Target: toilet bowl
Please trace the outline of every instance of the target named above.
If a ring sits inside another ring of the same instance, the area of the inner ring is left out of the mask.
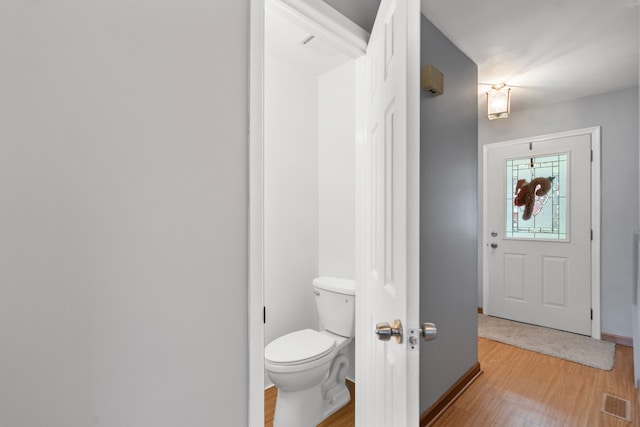
[[[343,351],[351,339],[334,335],[326,331],[317,332],[308,328],[288,334],[273,341],[265,350],[265,368],[270,379],[278,389],[278,394],[274,419],[274,427],[291,427],[314,426],[346,404],[351,399],[345,381],[349,361]]]
[[[265,370],[270,379],[278,389],[273,427],[298,427],[315,426],[347,403],[351,397],[345,383],[346,374],[349,366],[349,360],[346,354],[346,347],[352,341],[355,297],[355,283],[349,280],[323,277],[314,280],[315,293],[321,321],[325,329],[319,331],[304,329],[284,335],[271,342],[265,349]],[[322,319],[330,312],[330,319]]]

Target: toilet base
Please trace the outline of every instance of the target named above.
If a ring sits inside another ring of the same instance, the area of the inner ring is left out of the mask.
[[[323,403],[324,408],[322,421],[327,418],[344,406],[351,400],[350,392],[346,385],[344,384],[338,384],[328,392],[332,395],[331,399],[325,400],[324,399]]]
[[[301,391],[290,392],[278,390],[273,425],[275,427],[311,427],[316,426],[343,407],[352,399],[348,387],[344,383],[333,387],[325,396],[330,396],[330,399],[322,399],[320,385]]]
[[[273,427],[311,427],[315,426],[323,420],[323,402],[321,392],[321,384],[317,385],[305,390],[291,392],[283,391],[279,389],[276,402]]]

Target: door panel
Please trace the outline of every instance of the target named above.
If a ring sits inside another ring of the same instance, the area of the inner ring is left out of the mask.
[[[542,303],[546,306],[553,306],[561,308],[568,308],[567,295],[569,291],[568,274],[568,263],[569,259],[566,257],[554,257],[544,256],[542,260],[542,267],[543,275],[542,290],[543,294]]]
[[[488,243],[487,248],[489,292],[486,314],[587,335],[591,335],[591,141],[589,135],[576,135],[534,142],[526,142],[489,149],[487,157],[488,203]],[[531,217],[527,218],[525,207],[516,206],[518,179],[524,179],[528,182],[541,177],[554,177],[548,194],[535,195]]]
[[[379,341],[374,331],[377,323],[400,320],[405,330],[418,325],[419,173],[419,46],[420,5],[418,0],[382,0],[371,35],[366,56],[359,65],[360,69],[367,70],[368,82],[362,82],[359,102],[364,110],[366,130],[358,150],[359,202],[357,206],[360,230],[358,308],[356,379],[359,388],[356,397],[356,425],[369,427],[417,425],[419,420],[418,397],[418,349],[408,350],[406,339],[399,343],[395,339],[385,342]]]
[[[505,263],[504,261],[505,279],[505,297],[507,298],[524,301],[525,295],[524,285],[525,283],[525,261],[526,255],[518,254],[504,254]]]

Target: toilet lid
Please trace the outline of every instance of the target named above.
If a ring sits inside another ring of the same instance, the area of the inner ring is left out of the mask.
[[[306,329],[290,333],[276,339],[266,346],[265,351],[265,359],[271,363],[280,364],[296,364],[308,362],[321,358],[332,351],[335,346],[335,340],[325,335],[310,329]]]

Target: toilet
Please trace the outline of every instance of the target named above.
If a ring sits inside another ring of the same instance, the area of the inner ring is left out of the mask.
[[[265,349],[265,371],[278,390],[273,427],[307,427],[315,426],[346,404],[351,398],[344,380],[350,364],[345,349],[355,336],[355,282],[351,280],[326,276],[313,279],[313,290],[322,330],[303,329],[282,336],[269,343]]]

